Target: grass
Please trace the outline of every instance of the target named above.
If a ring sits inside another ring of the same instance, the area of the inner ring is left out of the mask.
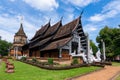
[[[120,66],[120,62],[112,62],[112,66]]]
[[[115,66],[120,66],[120,62],[112,62],[112,65]],[[114,80],[120,80],[120,73],[119,76]]]
[[[119,75],[116,79],[116,80],[120,80],[120,73]]]
[[[67,78],[74,77],[72,76],[77,76],[83,74],[99,69],[101,67],[96,67],[90,66],[92,67],[86,67],[78,68],[67,70],[62,70],[58,71],[52,70],[47,70],[32,66],[18,61],[15,61],[13,62],[15,66],[15,73],[10,73],[12,74],[6,73],[5,72],[5,63],[2,62],[1,66],[0,64],[0,80],[63,80]]]

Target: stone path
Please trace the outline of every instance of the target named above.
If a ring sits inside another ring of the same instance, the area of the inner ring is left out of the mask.
[[[71,80],[109,80],[119,72],[120,72],[120,66],[104,66],[106,67],[102,70],[95,72],[92,73],[84,76],[82,76]]]

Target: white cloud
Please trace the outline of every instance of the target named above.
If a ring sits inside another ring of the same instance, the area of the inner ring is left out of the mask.
[[[103,15],[99,14],[95,14],[97,15],[90,17],[90,20],[93,21],[102,21],[104,19]]]
[[[9,28],[16,29],[17,26],[15,25],[19,25],[18,24],[17,20],[18,21],[16,18],[10,17],[9,18],[8,14],[2,14],[0,17],[0,27],[5,29]]]
[[[57,0],[22,0],[24,1],[32,7],[42,11],[50,11],[56,9],[54,8],[58,8],[59,4],[55,1]]]
[[[65,15],[63,17],[63,24],[64,24],[68,23],[74,19],[74,14],[72,13],[65,13]]]
[[[98,30],[97,25],[93,24],[88,24],[84,26],[84,28],[85,32],[89,32]]]
[[[0,16],[0,37],[1,35],[3,39],[11,42],[13,41],[13,37],[16,32],[17,32],[20,27],[20,21],[18,19],[18,15],[14,16],[8,16],[10,15],[5,16],[7,15],[4,16],[4,14]],[[35,33],[36,29],[37,30],[36,26],[33,26],[35,25],[29,22],[25,19],[24,19],[23,23],[23,27],[25,32],[29,39],[32,38]]]
[[[97,30],[98,29],[94,27],[90,27],[90,30],[93,31]]]
[[[120,14],[120,3],[119,5],[120,1],[120,0],[116,0],[112,1],[105,6],[104,6],[102,11],[100,12],[102,13],[96,14],[95,15],[90,17],[90,21],[101,21],[105,20],[109,18],[115,17],[116,15]]]
[[[89,34],[89,35],[90,40],[94,40],[92,41],[96,42],[96,37],[99,33],[100,29],[103,28],[103,24],[95,24],[89,23],[83,26],[83,30]]]
[[[100,1],[98,0],[67,0],[67,2],[79,7],[84,7],[90,4],[90,3],[94,3]]]
[[[0,35],[4,41],[5,40],[11,42],[13,41],[13,34],[7,31],[3,30],[0,29]]]
[[[114,9],[115,10],[120,10],[120,4],[119,6],[120,0],[114,0],[112,1],[105,6],[103,8],[103,12],[108,11],[110,11]]]

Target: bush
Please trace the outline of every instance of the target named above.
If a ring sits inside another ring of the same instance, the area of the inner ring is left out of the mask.
[[[9,59],[12,59],[12,57],[10,56],[6,57]]]
[[[17,59],[14,57],[12,57],[13,62],[15,60]]]
[[[77,58],[74,58],[72,64],[74,65],[79,63]]]
[[[52,58],[48,58],[48,64],[52,65],[53,63],[53,59]]]
[[[36,58],[32,58],[32,62],[34,63],[38,61],[37,60]]]
[[[24,61],[28,60],[27,59],[26,57],[23,57],[19,60]]]

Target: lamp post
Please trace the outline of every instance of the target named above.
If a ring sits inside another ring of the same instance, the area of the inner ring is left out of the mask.
[[[105,61],[106,60],[105,49],[105,41],[104,43],[103,39],[101,39],[103,50],[103,60]]]

